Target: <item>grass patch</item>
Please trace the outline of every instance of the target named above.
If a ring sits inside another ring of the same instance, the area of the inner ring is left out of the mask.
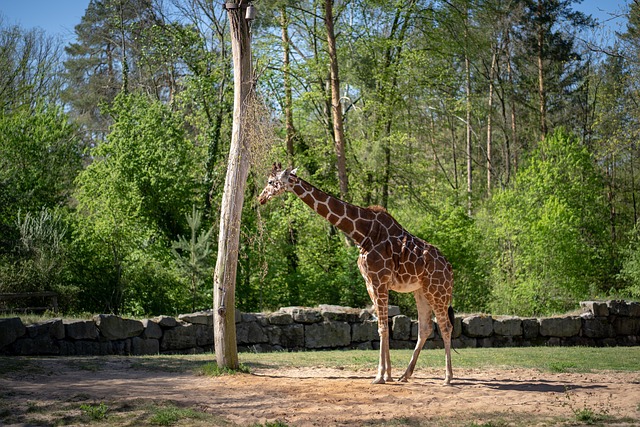
[[[243,373],[248,374],[250,373],[250,369],[246,365],[242,364],[239,365],[238,369],[232,369],[224,367],[219,367],[216,362],[210,362],[203,365],[200,369],[200,374],[206,376],[212,376],[231,375]]]
[[[80,409],[86,417],[87,416],[90,420],[96,421],[102,420],[107,417],[107,412],[109,411],[109,407],[103,403],[97,404],[84,404],[80,405]]]
[[[536,369],[546,372],[587,372],[607,370],[622,371],[640,371],[640,347],[627,347],[623,349],[615,347],[596,348],[590,347],[528,347],[526,348],[485,348],[459,349],[459,354],[452,354],[454,368],[485,369],[510,369],[515,368]],[[274,368],[301,367],[320,367],[349,369],[354,371],[374,369],[378,361],[378,352],[369,350],[351,350],[345,351],[292,352],[262,353],[240,353],[240,361],[249,367],[270,367]],[[441,368],[443,364],[443,350],[423,350],[417,364],[417,368]],[[411,357],[412,350],[391,350],[392,365],[399,367],[406,365]]]
[[[153,425],[168,426],[173,426],[183,420],[204,420],[210,417],[205,413],[194,410],[190,408],[180,408],[172,404],[169,404],[164,406],[154,406],[150,407],[150,415],[148,419],[149,423]]]

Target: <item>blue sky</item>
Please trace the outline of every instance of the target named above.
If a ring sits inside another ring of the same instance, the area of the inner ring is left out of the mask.
[[[5,25],[18,24],[25,28],[41,27],[50,35],[59,35],[65,41],[71,41],[74,37],[74,28],[80,21],[90,0],[0,0],[0,14],[3,18]],[[619,13],[631,0],[585,0],[575,8],[602,20],[611,19],[611,13]],[[619,27],[624,20],[619,18],[618,20],[608,22],[609,26],[616,30],[625,30]]]

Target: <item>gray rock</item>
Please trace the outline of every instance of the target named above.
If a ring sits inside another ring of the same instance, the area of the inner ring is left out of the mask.
[[[15,341],[26,333],[26,329],[20,318],[4,318],[0,319],[0,349],[7,346]]]
[[[154,355],[159,354],[160,349],[159,340],[157,339],[146,339],[138,337],[134,337],[131,341],[131,355]]]
[[[236,325],[236,330],[237,342],[241,345],[252,344],[265,343],[269,341],[269,338],[262,327],[255,321],[250,322],[241,322]]]
[[[150,339],[159,339],[163,336],[162,329],[159,324],[155,321],[151,319],[142,319],[142,323],[144,330],[140,336],[141,338]]]
[[[206,310],[208,311],[203,311],[187,314],[183,314],[178,316],[179,320],[189,323],[202,325],[213,326],[213,310]]]
[[[205,346],[209,346],[214,344],[214,330],[213,325],[204,325],[200,324],[196,326],[196,344],[203,347]]]
[[[393,317],[391,335],[392,339],[397,340],[409,340],[411,335],[411,320],[409,317],[402,315],[398,315]]]
[[[310,324],[320,322],[324,319],[323,318],[319,311],[315,309],[302,307],[286,307],[281,309],[282,312],[287,313],[292,315],[294,321],[300,323],[306,324]]]
[[[540,327],[538,318],[522,318],[523,334],[524,339],[534,339],[538,337]]]
[[[327,320],[345,321],[350,323],[357,322],[360,316],[360,310],[349,307],[344,306],[330,305],[326,305],[322,304],[324,305],[319,305],[319,309],[322,317]]]
[[[629,316],[634,317],[640,317],[640,302],[630,302],[628,303],[629,311]]]
[[[97,339],[99,333],[94,321],[92,320],[62,320],[65,328],[65,337],[75,340]]]
[[[355,323],[351,325],[351,340],[354,342],[363,342],[377,340],[379,339],[378,330],[378,322],[374,320],[368,320],[361,323]]]
[[[177,320],[173,317],[167,316],[161,315],[163,316],[158,316],[152,319],[155,323],[156,323],[162,328],[172,328],[178,325]]]
[[[477,338],[490,337],[493,333],[493,320],[491,316],[477,315],[474,315],[467,317],[462,320],[462,327],[463,333],[469,337]]]
[[[608,306],[606,302],[590,301],[583,301],[579,303],[583,309],[587,310],[597,317],[605,317],[609,315],[609,310]]]
[[[629,316],[630,312],[628,304],[622,300],[613,300],[607,302],[609,310],[609,315]]]
[[[351,341],[351,328],[349,324],[345,322],[330,321],[326,322],[309,324],[305,326],[305,347],[309,349],[318,348],[329,348],[344,347],[349,345]]]
[[[268,316],[268,320],[270,324],[275,325],[288,325],[293,323],[293,317],[291,314],[280,311],[272,313]]]
[[[304,325],[300,324],[293,324],[289,325],[281,326],[282,332],[280,339],[280,345],[286,348],[295,349],[299,348],[303,348],[305,343],[305,329]]]
[[[578,335],[581,329],[582,321],[579,316],[567,316],[565,317],[543,318],[539,319],[540,327],[540,335],[550,337],[568,337]]]
[[[631,336],[636,335],[640,335],[640,318],[630,317],[625,317],[621,316],[613,319],[613,326],[614,330],[617,335],[629,335]]]
[[[23,356],[38,355],[60,355],[60,350],[59,341],[48,334],[44,334],[34,338],[22,338],[17,340],[13,345],[13,349],[15,354]]]
[[[358,321],[360,322],[364,322],[373,319],[374,317],[370,311],[365,309],[361,309],[359,314]]]
[[[493,319],[493,330],[496,335],[505,336],[523,336],[522,319],[515,317],[501,317],[503,318]]]
[[[106,338],[112,340],[121,340],[133,337],[138,336],[143,332],[144,327],[141,321],[130,319],[125,319],[115,315],[105,314],[94,315],[93,318],[101,334]]]
[[[593,338],[607,338],[615,336],[614,330],[612,325],[604,318],[593,318],[589,319],[583,319],[582,329],[584,337]]]
[[[179,324],[175,327],[167,330],[166,329],[160,342],[160,347],[162,351],[171,350],[179,350],[197,347],[196,335],[197,325],[190,324]]]
[[[388,317],[391,318],[395,316],[400,315],[401,313],[399,306],[391,305],[389,305],[388,308]]]
[[[43,322],[27,326],[27,335],[32,338],[40,336],[47,335],[58,340],[64,339],[65,335],[65,330],[64,325],[62,319],[52,319]]]

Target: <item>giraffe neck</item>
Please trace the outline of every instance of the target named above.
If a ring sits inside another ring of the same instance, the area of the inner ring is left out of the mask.
[[[295,182],[292,183],[291,191],[295,194],[306,204],[317,213],[326,219],[352,239],[356,244],[361,245],[363,241],[367,236],[373,219],[369,210],[348,203],[326,193],[300,178],[295,177]]]

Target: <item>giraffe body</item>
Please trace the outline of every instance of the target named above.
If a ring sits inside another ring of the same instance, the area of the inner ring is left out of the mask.
[[[433,329],[433,314],[437,319],[444,343],[446,368],[445,384],[449,384],[453,376],[450,351],[453,326],[453,312],[451,308],[453,277],[451,265],[436,247],[409,233],[382,207],[361,208],[329,195],[296,176],[294,171],[274,165],[267,184],[259,197],[261,204],[286,191],[292,192],[311,208],[349,236],[360,248],[358,266],[366,283],[367,290],[376,310],[380,340],[380,355],[377,375],[372,383],[382,383],[392,380],[389,347],[388,303],[390,290],[404,293],[413,292],[417,305],[419,329],[418,340],[408,367],[399,380],[404,382],[411,377],[421,350]]]

